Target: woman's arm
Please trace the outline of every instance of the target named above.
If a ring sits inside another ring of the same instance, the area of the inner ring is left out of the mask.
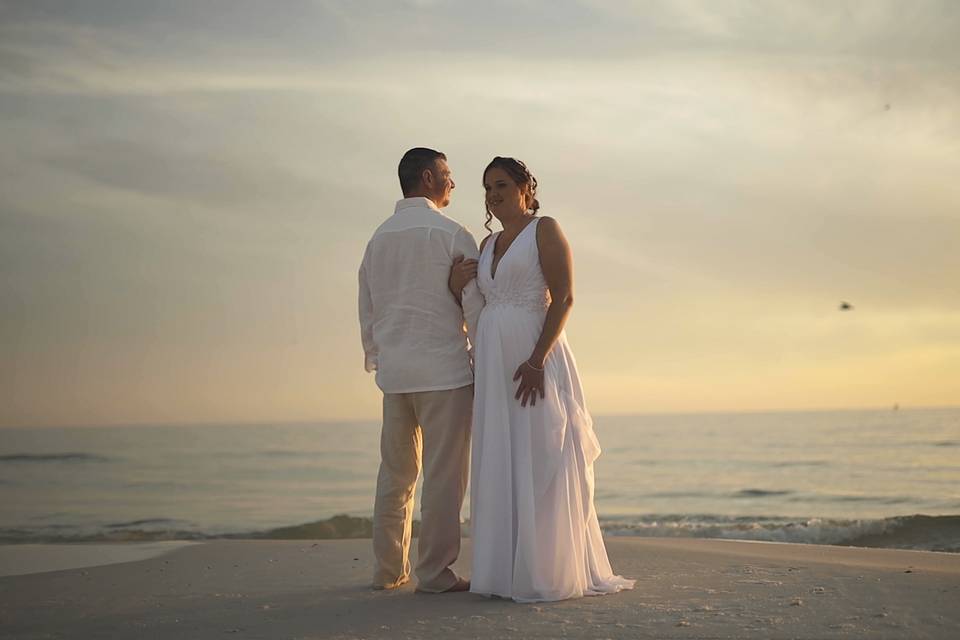
[[[515,398],[521,399],[521,405],[525,406],[528,399],[535,406],[537,391],[541,399],[544,397],[543,380],[543,369],[546,358],[563,329],[573,304],[573,273],[572,256],[569,245],[558,224],[553,218],[543,217],[538,224],[537,235],[541,268],[551,296],[551,301],[547,311],[542,332],[536,345],[528,360],[521,364],[513,378],[521,381]]]
[[[481,241],[479,251],[475,249],[468,255],[465,253],[454,258],[449,277],[448,278],[448,287],[451,292],[457,299],[458,303],[462,303],[462,292],[465,286],[477,276],[477,271],[478,259],[472,256],[477,256],[482,252],[489,235]]]

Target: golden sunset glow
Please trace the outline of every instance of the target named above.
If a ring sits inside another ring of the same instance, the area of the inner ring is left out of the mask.
[[[483,237],[481,170],[494,154],[521,157],[540,180],[541,213],[557,218],[574,248],[577,298],[567,332],[579,362],[590,408],[595,414],[944,405],[960,405],[960,220],[960,15],[954,3],[534,2],[481,10],[468,3],[426,2],[317,2],[282,11],[269,4],[238,6],[230,21],[190,2],[155,11],[146,3],[106,9],[87,2],[59,10],[0,4],[0,426],[373,419],[380,414],[380,393],[363,369],[356,307],[357,271],[367,239],[400,197],[395,166],[406,148],[426,145],[446,152],[457,186],[447,213]]]

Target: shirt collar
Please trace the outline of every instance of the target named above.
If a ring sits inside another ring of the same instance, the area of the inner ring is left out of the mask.
[[[433,201],[425,197],[412,197],[399,200],[396,204],[395,213],[398,213],[404,209],[417,208],[428,208],[440,213],[442,213]]]

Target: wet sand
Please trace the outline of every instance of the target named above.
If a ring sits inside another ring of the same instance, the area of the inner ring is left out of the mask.
[[[0,576],[10,576],[130,562],[156,557],[195,543],[183,541],[160,541],[162,542],[114,544],[41,544],[0,545]]]

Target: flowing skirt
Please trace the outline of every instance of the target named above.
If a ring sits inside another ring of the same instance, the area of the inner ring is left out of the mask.
[[[633,587],[634,582],[613,574],[606,552],[594,506],[594,462],[601,451],[586,409],[574,358],[563,332],[545,362],[545,398],[523,408],[514,397],[517,384],[512,378],[519,365],[529,357],[543,328],[544,314],[514,305],[486,306],[478,324],[475,358],[475,386],[472,452],[471,521],[473,552],[471,592],[504,597],[520,602],[549,601],[615,592]]]

